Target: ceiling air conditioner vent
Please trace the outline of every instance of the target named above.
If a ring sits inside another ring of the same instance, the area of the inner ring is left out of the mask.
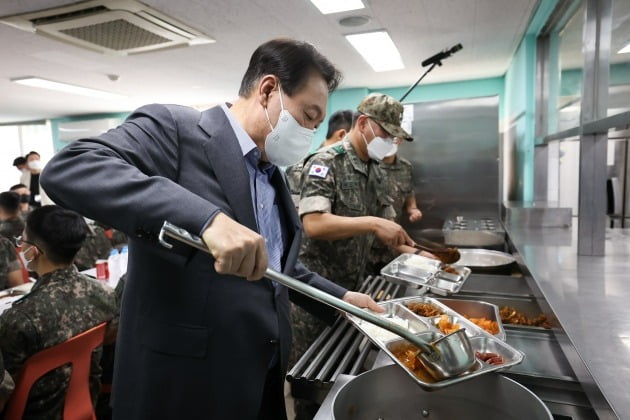
[[[70,19],[74,19],[98,13],[108,11],[107,7],[101,6],[97,6],[67,13],[57,14],[49,16],[45,16],[40,18],[29,19],[31,23],[36,26],[41,25],[55,23]]]
[[[122,19],[112,21],[62,30],[60,32],[72,37],[109,49],[117,51],[130,50],[148,46],[159,45],[169,42],[169,39],[165,38]]]
[[[0,22],[25,30],[48,36],[67,43],[101,52],[122,55],[141,53],[160,49],[201,44],[215,42],[211,38],[170,17],[134,0],[93,0],[68,6],[45,10],[26,14],[0,18]]]

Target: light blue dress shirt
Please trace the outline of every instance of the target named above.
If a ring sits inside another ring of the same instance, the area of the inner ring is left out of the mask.
[[[281,259],[284,252],[284,247],[279,209],[276,199],[276,193],[274,188],[271,184],[271,177],[277,168],[274,164],[260,161],[261,152],[230,111],[226,104],[222,104],[221,107],[225,113],[240,145],[249,175],[250,189],[258,231],[263,237],[267,246],[269,268],[282,272]]]

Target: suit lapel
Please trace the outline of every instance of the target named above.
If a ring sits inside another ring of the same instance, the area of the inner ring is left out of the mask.
[[[219,107],[214,107],[202,113],[199,125],[210,137],[204,144],[204,149],[208,160],[234,214],[237,221],[254,231],[258,232],[251,197],[249,177],[240,146],[232,128],[223,110]]]
[[[301,224],[298,215],[296,211],[285,181],[284,176],[279,168],[274,173],[272,177],[272,183],[275,187],[277,200],[282,210],[286,222],[287,238],[287,243],[285,243],[285,255],[283,271],[285,274],[291,272],[296,262],[300,247],[301,239]]]
[[[219,107],[214,107],[202,113],[199,125],[210,137],[204,144],[204,149],[208,160],[238,222],[257,232],[258,232],[251,197],[249,176],[239,143],[223,110]],[[288,240],[285,249],[286,258],[284,272],[291,272],[297,260],[301,239],[301,224],[280,169],[278,168],[272,177],[272,183],[275,188],[278,202],[282,209],[285,217]],[[276,293],[286,293],[285,288],[279,288]],[[272,288],[270,280],[264,279],[268,286]]]

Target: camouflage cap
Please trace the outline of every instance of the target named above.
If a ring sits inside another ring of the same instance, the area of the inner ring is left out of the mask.
[[[401,128],[401,124],[403,113],[403,107],[401,103],[392,97],[384,94],[376,93],[371,93],[360,102],[357,111],[375,120],[386,131],[391,135],[395,137],[403,138],[409,141],[413,141],[413,137]]]

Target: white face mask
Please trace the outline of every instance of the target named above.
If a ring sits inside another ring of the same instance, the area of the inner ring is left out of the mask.
[[[312,141],[314,134],[314,130],[303,127],[298,123],[288,110],[284,108],[282,96],[282,91],[279,87],[281,110],[276,126],[272,127],[266,106],[265,111],[270,126],[272,130],[267,136],[265,142],[265,153],[269,162],[277,166],[289,166],[295,164],[305,157],[311,147]]]
[[[374,136],[373,140],[368,144],[364,135],[363,134],[363,139],[367,146],[368,156],[373,159],[377,161],[382,161],[384,157],[388,155],[391,151],[394,145],[393,139],[388,138],[384,138],[376,136],[372,128],[370,123],[368,121],[368,125]]]
[[[28,265],[35,259],[33,258],[29,259],[26,257],[26,253],[33,247],[31,245],[26,251],[22,250],[19,252],[20,256],[20,257],[24,263],[25,266],[28,270]]]
[[[392,149],[389,153],[384,156],[387,157],[391,157],[395,155],[397,153],[398,149],[398,144],[393,144]]]
[[[31,160],[33,161],[29,161],[27,165],[29,169],[34,170],[39,170],[42,168],[41,161],[39,160]]]

